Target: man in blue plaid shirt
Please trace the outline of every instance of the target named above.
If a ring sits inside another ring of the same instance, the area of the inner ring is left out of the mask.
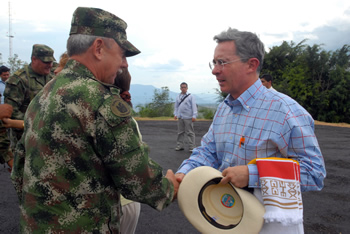
[[[226,183],[230,182],[237,187],[260,188],[259,179],[259,174],[256,164],[248,164],[252,159],[269,157],[288,158],[299,161],[301,174],[301,191],[321,190],[326,173],[322,154],[314,132],[314,121],[308,112],[293,99],[274,90],[270,90],[263,86],[259,78],[264,56],[264,45],[256,35],[250,32],[245,32],[230,28],[213,38],[217,43],[212,61],[209,65],[219,84],[222,92],[229,94],[218,107],[212,123],[208,131],[201,141],[201,146],[194,149],[192,155],[182,163],[177,172],[176,177],[180,183],[189,171],[200,166],[210,166],[221,171],[224,177],[220,183]]]

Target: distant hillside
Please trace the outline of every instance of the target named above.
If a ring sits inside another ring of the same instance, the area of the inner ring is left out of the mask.
[[[140,104],[144,104],[152,102],[152,99],[154,95],[154,90],[156,89],[161,90],[151,85],[148,85],[132,84],[130,88],[131,98],[132,96],[132,102],[134,106],[135,107]],[[193,93],[191,93],[195,98],[196,102],[198,105],[207,106],[213,106],[217,104],[217,95],[215,94],[202,94],[198,95]],[[169,95],[171,99],[175,102],[176,98],[177,97],[179,93],[169,91]]]

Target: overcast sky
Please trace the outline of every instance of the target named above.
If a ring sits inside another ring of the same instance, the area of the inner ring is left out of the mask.
[[[99,0],[63,0],[59,1],[27,0],[3,0],[0,15],[0,50],[3,62],[7,62],[9,54],[9,11],[8,3],[11,2],[12,34],[12,48],[13,54],[17,54],[21,60],[29,62],[33,44],[45,44],[54,49],[56,61],[65,50],[73,12],[79,6],[100,8],[109,11],[126,21],[128,25],[127,32],[128,38],[142,53],[134,57],[128,58],[129,67],[132,77],[132,83],[152,85],[158,88],[168,86],[171,91],[179,92],[179,84],[184,81],[188,83],[190,92],[198,94],[205,93],[215,93],[214,89],[218,87],[217,81],[210,71],[208,64],[212,59],[216,43],[212,37],[230,27],[245,31],[255,32],[265,44],[266,50],[285,41],[293,41],[297,43],[308,37],[308,44],[324,44],[323,49],[334,51],[341,48],[344,44],[350,44],[350,0],[296,0],[292,1],[270,0],[255,0],[245,1],[223,0],[216,1],[198,0],[178,0],[174,1],[160,0],[127,0],[121,1]]]

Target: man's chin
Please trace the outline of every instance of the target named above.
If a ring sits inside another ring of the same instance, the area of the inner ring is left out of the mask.
[[[51,69],[48,69],[43,72],[44,74],[42,75],[49,75],[51,73]]]
[[[220,86],[220,90],[221,92],[228,93],[227,88],[226,90],[225,86]]]

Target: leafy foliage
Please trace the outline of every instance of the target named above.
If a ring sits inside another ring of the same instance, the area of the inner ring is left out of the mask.
[[[157,90],[157,88],[154,92],[154,96],[151,103],[146,104],[137,106],[139,110],[139,116],[142,117],[157,117],[164,116],[169,117],[173,116],[173,101],[169,96],[169,88],[167,87],[162,87],[161,90]]]
[[[350,84],[350,46],[346,45],[334,52],[323,50],[321,45],[304,45],[305,40],[294,46],[293,42],[289,43],[283,42],[281,46],[274,46],[266,55],[262,73],[270,73],[274,77],[273,84],[275,89],[290,96],[297,101],[317,120],[329,122],[345,122],[350,123],[350,96],[349,92]]]
[[[20,59],[19,59],[17,54],[13,54],[15,55],[11,58],[8,58],[7,66],[11,69],[11,74],[12,74],[16,71],[21,68],[25,65],[27,65],[27,62],[25,62]]]
[[[199,112],[198,118],[207,119],[213,119],[215,113],[215,109],[206,107],[198,106],[198,114]]]

